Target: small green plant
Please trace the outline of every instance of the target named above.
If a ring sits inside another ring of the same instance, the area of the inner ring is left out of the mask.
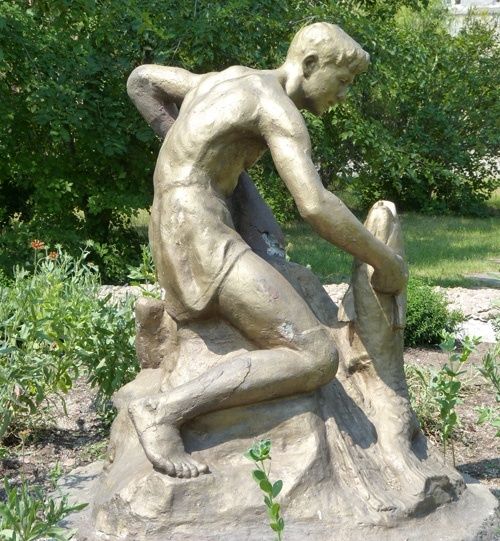
[[[255,443],[244,455],[254,463],[257,469],[253,470],[252,476],[264,494],[264,501],[270,521],[270,526],[274,532],[276,532],[278,541],[282,541],[282,533],[284,529],[284,521],[281,515],[281,505],[273,500],[281,493],[283,482],[279,480],[273,483],[270,481],[269,476],[271,468],[271,458],[270,454],[271,448],[271,441],[267,439]],[[270,465],[266,469],[266,461]]]
[[[49,472],[49,476],[50,486],[53,491],[56,490],[58,481],[60,480],[64,473],[64,471],[60,463],[61,462],[56,462],[56,464],[51,468]]]
[[[59,541],[66,541],[72,538],[74,533],[57,525],[70,514],[86,507],[86,503],[73,505],[69,504],[67,495],[56,498],[48,497],[38,485],[30,489],[25,481],[19,488],[11,487],[8,482],[4,479],[4,487],[6,498],[4,502],[0,502],[0,541],[33,541],[43,539],[49,539]]]
[[[477,368],[483,377],[491,383],[496,393],[495,397],[497,402],[500,402],[500,365],[499,361],[500,357],[500,344],[496,343],[494,347],[489,350],[484,356],[482,360],[482,367]]]
[[[435,393],[431,383],[435,374],[425,367],[422,367],[411,364],[405,364],[405,372],[409,393],[411,405],[419,421],[421,428],[426,435],[435,437],[436,433],[439,433],[439,409],[435,399]]]
[[[475,409],[478,414],[477,424],[482,425],[486,423],[490,424],[496,431],[495,437],[500,437],[500,407],[492,407],[482,406]]]
[[[443,454],[446,456],[448,442],[451,443],[453,465],[455,466],[455,454],[454,443],[452,438],[454,430],[458,422],[458,416],[456,410],[456,406],[459,402],[459,395],[462,385],[460,377],[465,372],[462,368],[477,345],[478,339],[467,337],[464,339],[461,352],[456,352],[455,338],[450,334],[444,334],[442,343],[440,345],[442,350],[448,353],[449,361],[433,378],[431,384],[435,393],[435,398],[439,406],[440,420],[440,428],[443,447]]]
[[[449,354],[449,361],[438,371],[432,371],[426,368],[412,365],[405,365],[405,371],[409,392],[412,407],[416,414],[423,431],[428,435],[440,440],[443,447],[443,452],[446,456],[448,445],[451,446],[453,461],[455,463],[454,443],[453,439],[455,429],[459,422],[455,406],[460,403],[460,393],[464,387],[461,377],[465,372],[462,368],[477,344],[477,339],[466,337],[461,352],[456,352],[454,336],[445,333],[440,348]],[[490,411],[482,411],[482,422],[490,421]]]
[[[405,345],[412,347],[416,346],[435,345],[439,344],[443,332],[449,333],[455,330],[457,326],[464,318],[462,313],[458,311],[450,311],[447,306],[447,302],[444,295],[436,291],[431,287],[417,280],[410,280],[408,284],[408,300],[405,331]]]
[[[87,462],[92,462],[98,460],[105,459],[108,445],[109,442],[107,437],[103,440],[91,443],[80,449],[80,460]]]
[[[149,245],[143,244],[141,247],[141,263],[137,266],[128,265],[128,277],[131,281],[132,285],[141,284],[154,284],[156,281],[156,273],[151,251]]]
[[[494,389],[495,393],[495,399],[497,406],[493,407],[481,407],[477,409],[478,415],[477,423],[481,425],[488,422],[492,427],[496,429],[496,437],[500,437],[500,365],[499,361],[500,357],[500,344],[497,344],[485,354],[482,360],[482,367],[477,368],[485,379],[490,382]]]

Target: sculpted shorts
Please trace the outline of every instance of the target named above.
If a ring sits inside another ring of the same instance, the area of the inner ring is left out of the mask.
[[[167,309],[171,316],[178,320],[200,316],[210,308],[216,297],[217,291],[225,277],[241,254],[251,249],[236,231],[226,201],[204,184],[173,187],[155,195],[150,230],[150,234],[160,285],[165,289]]]

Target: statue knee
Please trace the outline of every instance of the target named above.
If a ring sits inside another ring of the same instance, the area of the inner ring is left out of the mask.
[[[312,362],[311,385],[312,388],[323,385],[331,381],[335,376],[337,372],[339,361],[339,356],[337,348],[330,333],[325,327],[309,334],[308,347],[308,355]]]
[[[339,356],[338,351],[332,339],[324,344],[324,350],[320,358],[321,360],[319,367],[319,369],[323,375],[321,385],[323,385],[331,381],[336,375],[338,369],[339,361]]]

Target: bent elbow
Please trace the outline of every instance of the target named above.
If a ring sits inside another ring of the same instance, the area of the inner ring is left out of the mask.
[[[323,197],[319,196],[297,205],[298,206],[299,213],[303,219],[309,223],[314,223],[315,220],[322,215],[324,206],[322,198]]]
[[[144,90],[144,86],[147,79],[147,66],[141,65],[134,69],[128,77],[126,86],[128,95],[133,102]]]

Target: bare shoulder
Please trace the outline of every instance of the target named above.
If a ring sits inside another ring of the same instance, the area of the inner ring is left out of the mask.
[[[292,136],[297,139],[304,139],[308,141],[309,137],[306,125],[303,116],[274,76],[265,74],[263,77],[263,85],[260,92],[260,127],[263,134],[266,138],[270,136]]]
[[[217,109],[222,116],[229,114],[236,119],[242,117],[253,118],[260,108],[260,104],[264,97],[264,93],[270,92],[269,86],[275,84],[272,79],[268,79],[263,72],[242,66],[233,66],[220,72],[211,73],[201,76],[191,93],[187,96],[186,109],[201,108],[205,110]],[[224,110],[220,109],[221,100],[224,102]]]
[[[252,80],[258,77],[257,71],[243,66],[232,66],[220,72],[214,72],[201,75],[197,81],[195,92],[200,95],[220,91],[226,94],[229,90],[233,93],[238,90],[242,92],[249,91]]]
[[[300,112],[286,93],[276,76],[271,71],[256,70],[239,66],[234,66],[217,75],[234,85],[233,92],[237,88],[243,105],[255,109],[258,118],[259,126],[263,131],[272,130],[296,135],[302,133],[308,134],[304,120]]]

